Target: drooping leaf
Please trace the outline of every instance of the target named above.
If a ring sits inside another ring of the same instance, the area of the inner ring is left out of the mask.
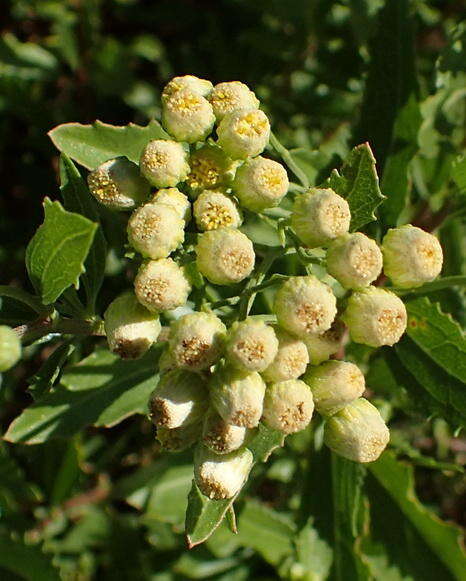
[[[46,198],[44,202],[45,219],[28,245],[26,252],[26,264],[29,276],[32,282],[41,296],[45,305],[53,302],[71,285],[77,286],[80,275],[84,272],[84,264],[98,225],[81,215],[66,211],[59,202],[53,202]]]
[[[134,162],[138,162],[143,148],[150,140],[159,139],[170,139],[169,135],[165,132],[157,121],[151,120],[147,126],[141,126],[130,123],[126,126],[115,126],[97,121],[91,125],[82,125],[78,123],[68,123],[60,125],[53,129],[48,134],[57,149],[88,169],[93,169],[104,162],[115,157],[124,156]]]

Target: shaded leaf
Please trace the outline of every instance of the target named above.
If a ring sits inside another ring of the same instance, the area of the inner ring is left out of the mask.
[[[30,386],[28,390],[31,395],[36,400],[43,396],[54,384],[63,366],[70,355],[73,351],[75,347],[68,342],[65,342],[56,348],[51,355],[49,355],[40,368],[35,374],[28,379]]]
[[[38,545],[27,545],[20,541],[12,540],[8,534],[2,532],[0,535],[0,567],[5,569],[29,581],[59,581],[60,577],[57,569],[53,568],[51,557],[43,553]]]

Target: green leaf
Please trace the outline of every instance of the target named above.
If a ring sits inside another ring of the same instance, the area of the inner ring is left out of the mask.
[[[57,149],[88,169],[93,169],[108,160],[120,156],[124,156],[134,162],[139,162],[141,151],[150,140],[159,139],[170,139],[169,135],[165,132],[157,121],[151,120],[147,126],[139,126],[131,123],[126,126],[115,126],[97,121],[91,125],[84,125],[77,123],[68,123],[60,125],[53,129],[48,134]]]
[[[34,486],[29,484],[22,468],[11,454],[9,449],[6,444],[0,442],[0,504],[3,516],[9,513],[17,513],[21,506],[43,500],[40,493]]]
[[[295,537],[295,546],[296,554],[293,562],[291,571],[298,570],[301,577],[309,581],[324,581],[329,578],[329,573],[332,565],[333,557],[333,552],[328,543],[321,538],[313,526],[311,518]]]
[[[53,567],[51,557],[43,553],[38,545],[27,545],[22,542],[11,539],[7,533],[0,532],[0,567],[9,571],[29,581],[60,581],[59,572]]]
[[[364,143],[353,148],[339,172],[335,168],[328,179],[324,182],[323,186],[332,188],[335,192],[347,200],[351,211],[351,231],[359,230],[364,225],[376,219],[375,210],[382,202],[384,198],[381,193],[375,164],[376,160],[368,143]]]
[[[452,165],[452,178],[456,183],[461,192],[466,192],[466,156],[462,155],[457,157]]]
[[[282,145],[273,133],[271,133],[270,138],[270,144],[277,153],[282,159],[287,166],[294,174],[305,188],[308,188],[310,184],[306,173],[302,170],[300,166],[295,160],[288,150]]]
[[[61,184],[60,188],[65,208],[69,211],[78,213],[97,223],[100,221],[97,204],[90,194],[87,186],[76,167],[66,154],[61,154],[60,159],[60,176]],[[82,278],[89,305],[94,312],[96,299],[103,282],[107,249],[105,238],[100,224],[96,232],[85,263],[85,272]]]
[[[30,386],[28,390],[34,399],[37,400],[48,392],[54,384],[63,366],[70,355],[74,351],[74,346],[67,341],[56,348],[51,355],[49,355],[40,368],[35,374],[28,379]]]
[[[153,519],[178,525],[183,523],[187,505],[187,498],[191,488],[193,473],[193,468],[192,463],[188,464],[184,463],[179,465],[171,465],[157,479],[150,491],[150,495],[148,500],[144,517],[144,521]]]
[[[45,314],[49,309],[48,307],[44,307],[38,297],[34,296],[20,288],[4,285],[0,285],[0,297],[6,297],[15,301],[22,303],[39,314]]]
[[[213,559],[203,555],[184,552],[173,566],[173,570],[184,579],[199,579],[203,580],[220,574],[230,570],[242,562],[239,558],[232,557],[221,559]]]
[[[134,414],[146,412],[149,395],[155,387],[157,379],[156,369],[157,358],[153,351],[138,361],[123,361],[108,351],[102,350],[95,352],[78,364],[69,368],[62,377],[63,386],[59,386],[54,392],[41,399],[25,410],[9,427],[4,439],[11,442],[33,444],[41,443],[51,438],[63,437],[68,438],[89,425],[100,427],[111,427]]]
[[[41,296],[45,305],[53,302],[71,285],[77,286],[80,275],[84,272],[84,264],[98,226],[81,215],[65,211],[59,202],[53,202],[46,198],[44,202],[45,219],[28,245],[26,252],[26,264],[29,276]]]
[[[22,43],[12,33],[4,33],[0,39],[0,77],[3,79],[11,78],[29,81],[47,80],[56,75],[58,67],[58,62],[56,58],[53,54],[37,44],[28,42]]]

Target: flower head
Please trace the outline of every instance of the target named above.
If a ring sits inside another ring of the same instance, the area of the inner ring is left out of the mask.
[[[345,328],[344,324],[337,319],[328,330],[320,334],[309,334],[302,338],[302,339],[306,346],[309,357],[309,362],[313,365],[317,365],[329,359],[330,356],[338,352],[341,346]]]
[[[225,153],[233,159],[244,159],[257,156],[264,150],[269,140],[270,134],[270,124],[268,119],[263,111],[256,109],[250,109],[248,110],[241,110],[226,114],[223,118],[217,130],[218,138],[218,144],[224,149]]]
[[[144,177],[154,186],[160,188],[174,187],[179,183],[185,180],[189,172],[188,157],[182,145],[175,141],[162,139],[150,141],[142,152],[140,162],[140,170]]]
[[[237,163],[231,160],[219,146],[208,143],[204,145],[192,153],[190,159],[190,172],[186,178],[186,182],[194,196],[204,189],[213,189],[228,186],[232,179]]]
[[[185,222],[189,221],[191,214],[191,205],[186,195],[181,192],[176,188],[167,188],[163,189],[160,189],[156,192],[151,201],[153,203],[161,203],[173,207]]]
[[[244,444],[249,431],[247,428],[226,423],[222,418],[215,410],[211,409],[205,419],[203,429],[202,441],[205,446],[217,454],[227,454],[240,448]]]
[[[210,95],[209,99],[212,105],[217,121],[221,121],[225,115],[243,109],[257,109],[259,106],[259,102],[254,93],[243,83],[236,80],[231,82],[223,82],[216,85]]]
[[[271,384],[267,386],[264,401],[263,421],[271,428],[278,430],[286,434],[294,433],[303,430],[311,421],[314,409],[314,406],[312,393],[308,385],[299,379],[292,379]]]
[[[224,227],[238,228],[242,222],[242,217],[236,203],[230,196],[218,191],[204,190],[198,197],[193,205],[194,215],[198,229],[202,231],[206,231],[213,230]]]
[[[202,428],[202,422],[198,422],[172,429],[161,426],[157,428],[157,439],[164,450],[175,453],[184,451],[190,447],[198,441],[200,437]]]
[[[188,88],[175,92],[163,102],[162,113],[162,123],[164,127],[176,140],[191,143],[204,140],[212,131],[215,120],[215,118],[211,104],[204,97]]]
[[[170,80],[164,88],[162,94],[162,100],[163,102],[167,100],[180,90],[188,89],[197,94],[203,97],[207,97],[211,93],[213,86],[210,81],[189,75],[175,77]]]
[[[188,279],[185,274],[184,269],[170,258],[151,260],[144,262],[140,267],[134,282],[134,287],[136,296],[139,302],[151,311],[156,312],[171,310],[186,304],[188,296],[191,290],[191,286]]]
[[[265,380],[269,382],[279,382],[297,378],[303,375],[309,362],[309,357],[305,343],[303,341],[292,336],[280,329],[275,330],[278,341],[278,348],[277,353],[271,364],[265,370],[262,374]]]
[[[273,329],[261,320],[256,320],[251,317],[239,322],[235,322],[229,330],[227,337],[225,354],[228,361],[241,370],[246,371],[264,371],[271,363],[277,354],[278,344],[278,340]]]

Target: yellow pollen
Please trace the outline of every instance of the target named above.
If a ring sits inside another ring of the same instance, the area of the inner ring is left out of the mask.
[[[90,188],[95,196],[96,196],[101,200],[105,202],[112,202],[119,194],[119,190],[115,183],[111,178],[108,172],[104,170],[100,170],[89,175],[89,182]]]
[[[322,210],[325,225],[327,230],[333,234],[331,235],[337,236],[345,231],[347,222],[348,214],[339,204],[332,202],[326,204]]]
[[[202,215],[201,220],[203,226],[205,230],[212,230],[216,229],[220,227],[226,227],[233,223],[233,217],[229,209],[224,206],[219,205],[211,202],[206,203],[206,208]]]
[[[249,253],[245,251],[234,249],[236,250],[228,250],[221,254],[220,261],[223,266],[224,271],[232,278],[239,278],[243,277],[245,273],[249,272],[252,268],[254,260],[253,256]]]
[[[214,187],[219,182],[220,176],[220,167],[210,159],[197,157],[192,157],[190,163],[191,171],[188,176],[186,181],[191,188],[196,189],[204,188],[207,189]]]
[[[138,239],[143,240],[148,240],[159,233],[160,228],[161,220],[160,216],[151,214],[153,215],[146,216],[148,215],[141,215],[137,216],[136,221],[133,228],[134,233],[136,234]]]
[[[194,336],[189,339],[183,340],[176,350],[178,360],[184,365],[194,367],[198,366],[203,360],[211,347],[211,345],[197,336]]]
[[[418,244],[416,250],[421,262],[421,266],[428,271],[436,271],[438,267],[440,262],[440,258],[434,246],[429,242],[423,242],[425,243]]]
[[[283,428],[296,428],[306,419],[306,415],[304,411],[304,402],[300,402],[294,407],[290,407],[285,410],[279,417],[279,421]]]
[[[377,328],[382,338],[388,342],[396,341],[398,339],[400,332],[404,327],[405,321],[405,316],[401,311],[392,309],[383,309],[377,318]]]
[[[242,136],[249,137],[254,138],[252,137],[260,136],[266,131],[268,126],[267,121],[258,114],[258,111],[252,111],[236,121],[234,129],[236,133]]]
[[[304,303],[298,307],[296,311],[296,314],[298,318],[304,326],[307,332],[311,333],[317,331],[324,320],[325,315],[325,311],[322,304],[310,303]]]
[[[272,194],[278,196],[282,194],[283,186],[283,174],[277,168],[273,167],[266,167],[259,168],[257,179],[258,184]]]
[[[145,152],[143,157],[142,162],[149,170],[154,170],[167,165],[169,161],[169,157],[167,153],[163,151],[152,151],[150,150]]]
[[[139,282],[137,285],[137,290],[139,294],[152,304],[156,305],[160,305],[164,303],[166,298],[167,290],[170,287],[169,282],[161,277],[153,278],[143,282]]]
[[[202,102],[200,97],[194,93],[183,93],[179,94],[176,94],[169,99],[166,105],[168,109],[179,113],[186,116],[198,111],[202,106]]]
[[[294,352],[296,353],[291,353],[284,358],[283,363],[284,370],[286,374],[293,375],[301,371],[307,360],[300,352]]]
[[[265,348],[263,342],[250,338],[245,340],[238,342],[235,348],[236,352],[240,353],[241,357],[250,363],[253,363],[261,360],[264,358]]]
[[[374,271],[378,266],[377,253],[372,249],[366,248],[356,247],[353,251],[350,256],[350,261],[351,265],[357,274],[362,277],[366,278],[372,275]]]

